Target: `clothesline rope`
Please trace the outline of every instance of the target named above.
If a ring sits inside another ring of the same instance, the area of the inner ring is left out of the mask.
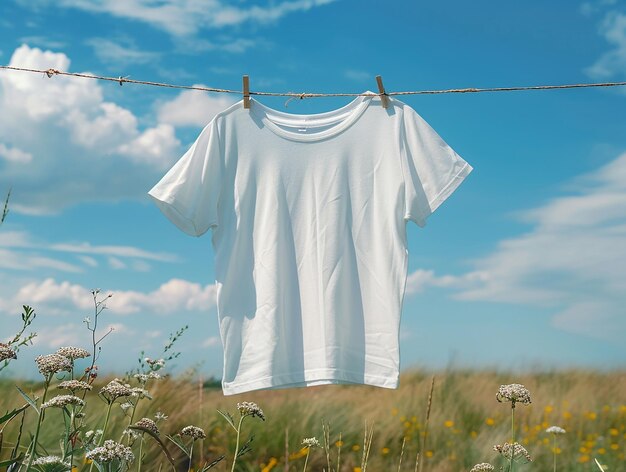
[[[243,94],[243,90],[224,89],[191,85],[181,85],[150,81],[135,80],[127,77],[111,77],[61,71],[56,69],[37,69],[0,65],[0,69],[45,74],[50,78],[56,75],[71,76],[75,77],[116,82],[122,85],[126,83],[161,87],[178,89],[195,90],[220,93]],[[603,82],[601,83],[587,83],[552,85],[519,86],[505,87],[469,88],[387,92],[387,96],[404,95],[416,95],[460,93],[500,92],[519,91],[565,89],[604,87],[626,86],[626,82]],[[361,96],[370,94],[358,93],[307,93],[250,91],[250,95],[269,96],[283,96],[296,98],[339,97]]]

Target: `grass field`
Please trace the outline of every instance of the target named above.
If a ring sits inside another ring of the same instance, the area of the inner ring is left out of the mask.
[[[158,424],[162,436],[179,432],[187,424],[204,428],[207,438],[195,444],[192,469],[198,471],[198,464],[223,454],[227,457],[211,470],[229,471],[235,444],[235,433],[216,409],[230,411],[238,419],[236,404],[243,401],[254,401],[264,412],[266,420],[250,417],[243,423],[242,442],[253,434],[252,450],[241,457],[236,471],[297,471],[303,469],[307,449],[302,449],[302,439],[314,436],[324,445],[323,423],[329,425],[329,461],[323,448],[311,448],[306,470],[315,471],[337,469],[338,457],[341,471],[358,471],[362,464],[366,423],[373,432],[366,469],[370,471],[414,471],[424,435],[426,411],[432,375],[435,379],[425,447],[420,456],[424,472],[468,472],[475,463],[489,462],[498,468],[505,463],[492,446],[511,440],[511,409],[509,403],[498,403],[494,397],[501,384],[522,383],[531,392],[532,404],[515,407],[516,438],[529,452],[534,461],[514,468],[521,471],[553,471],[553,436],[544,431],[551,425],[561,426],[567,432],[557,438],[557,471],[598,471],[594,457],[609,471],[626,471],[626,372],[561,371],[512,375],[494,372],[450,370],[437,372],[416,371],[403,373],[398,391],[362,386],[331,386],[255,392],[225,398],[218,387],[188,378],[164,379],[147,386],[154,399],[140,401],[134,418],[153,417],[158,410],[169,417]],[[14,386],[18,384],[29,394],[42,395],[41,384],[0,379],[0,413],[25,403]],[[40,441],[51,454],[57,453],[63,428],[62,413],[57,409],[50,409],[42,426]],[[110,379],[96,379],[94,391],[87,393],[86,422],[90,429],[102,428],[105,409],[96,392]],[[142,470],[172,470],[154,441],[147,437],[143,450],[147,454]],[[118,441],[129,420],[115,403],[106,436]],[[7,457],[17,434],[17,420],[5,429],[1,460]],[[167,446],[183,470],[187,470],[186,457],[169,441]],[[24,428],[33,432],[36,419],[34,410],[29,410]]]

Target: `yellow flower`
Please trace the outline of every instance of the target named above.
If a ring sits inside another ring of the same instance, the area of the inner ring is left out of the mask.
[[[547,405],[544,409],[544,412],[547,414],[551,413],[553,411],[553,407],[551,405]]]
[[[267,465],[264,467],[263,468],[261,472],[269,472],[277,465],[278,461],[275,457],[271,457]]]
[[[336,441],[335,445],[336,447],[340,447],[344,445],[344,442],[340,440]]]
[[[572,414],[568,411],[564,411],[562,415],[564,419],[570,419],[572,418]]]
[[[610,446],[611,449],[613,450],[617,450],[619,449],[619,445],[615,443],[612,443]]]
[[[454,426],[454,422],[451,420],[446,420],[444,423],[444,425],[445,427],[450,428]]]
[[[494,419],[489,417],[489,418],[486,419],[485,422],[488,426],[493,426],[495,424],[495,420]]]
[[[361,467],[354,467],[353,470],[353,472],[361,472],[362,468],[361,470]]]
[[[392,408],[391,412],[392,416],[396,416],[398,413],[398,409],[394,407],[395,408]]]
[[[583,463],[589,462],[590,458],[590,456],[585,454],[586,455],[582,455],[578,458],[578,462]]]
[[[604,448],[600,448],[597,450],[598,454],[604,454],[606,453],[606,449]]]
[[[477,436],[477,432],[475,431],[471,431],[470,434],[471,438],[476,438]]]
[[[356,444],[355,443],[352,447],[352,450],[355,451],[359,451],[360,449],[360,445]]]
[[[616,428],[610,428],[609,431],[610,435],[613,436],[617,436],[619,434],[619,430]]]
[[[383,455],[387,455],[390,451],[391,450],[387,447],[383,447],[381,451],[381,452]]]
[[[427,458],[431,458],[434,454],[434,452],[430,450],[427,450],[425,454],[425,455]]]
[[[592,421],[596,419],[597,418],[597,414],[594,412],[587,412],[585,415],[588,420]]]

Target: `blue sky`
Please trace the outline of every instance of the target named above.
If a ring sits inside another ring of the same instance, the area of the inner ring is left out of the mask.
[[[509,368],[586,366],[596,368],[625,367],[626,354],[626,88],[404,97],[475,170],[423,228],[407,225],[410,261],[401,332],[401,367],[449,365]],[[238,100],[240,96],[198,92],[0,71],[0,195],[12,188],[11,211],[0,230],[0,337],[6,339],[17,329],[22,304],[36,308],[38,340],[13,366],[13,372],[32,373],[32,358],[62,345],[88,346],[89,338],[81,320],[93,314],[92,287],[113,294],[101,322],[116,329],[103,343],[101,369],[122,371],[132,367],[140,350],[157,357],[171,331],[190,325],[178,346],[182,353],[177,369],[199,364],[204,373],[220,377],[222,360],[215,306],[213,259],[210,237],[190,238],[164,218],[146,194],[216,113]],[[359,92],[376,89],[375,75],[382,75],[388,91],[571,83],[626,80],[626,2],[614,1],[443,2],[297,0],[269,2],[238,1],[148,0],[7,0],[0,3],[0,63],[223,88],[240,89],[242,74],[250,74],[251,90],[306,92]],[[264,104],[293,113],[316,113],[343,106],[350,99],[330,98],[290,101],[262,97]]]

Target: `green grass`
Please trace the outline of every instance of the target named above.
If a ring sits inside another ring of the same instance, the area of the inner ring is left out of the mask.
[[[518,405],[516,409],[517,440],[530,452],[534,462],[515,468],[522,471],[553,471],[552,436],[544,432],[551,425],[562,426],[568,433],[558,437],[558,471],[598,471],[594,457],[610,471],[623,470],[626,446],[626,372],[567,371],[514,375],[493,372],[450,370],[438,372],[414,371],[403,374],[400,389],[392,390],[363,386],[329,386],[256,392],[228,397],[223,396],[220,389],[183,378],[154,381],[148,388],[154,399],[141,401],[134,420],[153,416],[159,410],[170,417],[159,424],[161,435],[174,434],[191,423],[206,430],[207,439],[195,444],[194,459],[210,460],[222,454],[228,456],[212,471],[230,471],[235,438],[232,430],[216,410],[236,412],[236,402],[253,401],[264,410],[267,421],[249,417],[244,424],[242,440],[253,434],[252,450],[241,458],[236,470],[249,471],[274,470],[303,470],[306,451],[301,450],[301,439],[315,436],[323,443],[323,423],[329,424],[331,464],[335,467],[339,450],[341,455],[341,471],[354,471],[362,462],[365,422],[374,429],[367,467],[368,471],[397,471],[403,439],[405,443],[401,471],[415,471],[415,459],[421,443],[431,376],[436,378],[425,449],[420,456],[424,471],[439,472],[468,471],[476,463],[489,462],[498,468],[504,464],[492,447],[510,440],[510,405],[496,402],[495,394],[501,384],[522,383],[531,391],[532,405]],[[27,393],[41,395],[41,384],[5,379],[0,381],[0,413],[24,404],[14,385],[19,384]],[[57,453],[62,427],[61,410],[51,409],[46,414],[41,433],[41,442],[51,454]],[[98,389],[107,382],[97,378],[94,391],[87,394],[87,423],[90,429],[102,428],[105,405],[97,396]],[[149,453],[141,470],[171,469],[150,437],[143,447]],[[117,405],[113,409],[108,437],[118,440],[128,420]],[[327,464],[324,449],[311,449],[306,470],[321,471]],[[11,444],[16,439],[18,423],[14,421],[6,428],[0,461],[7,458]],[[35,410],[29,409],[24,428],[33,432],[36,419]],[[184,458],[170,442],[169,449],[185,470]]]

